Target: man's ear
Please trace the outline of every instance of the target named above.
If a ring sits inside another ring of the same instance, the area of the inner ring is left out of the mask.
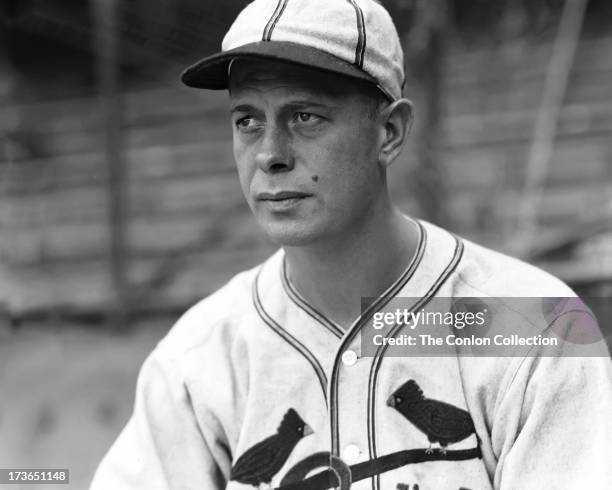
[[[379,164],[386,168],[389,167],[398,156],[407,140],[413,124],[413,103],[407,99],[402,98],[392,103],[382,110],[380,116],[380,120],[384,127],[384,137],[380,147],[379,158]]]

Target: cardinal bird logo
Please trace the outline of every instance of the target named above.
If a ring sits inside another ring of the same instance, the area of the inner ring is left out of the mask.
[[[461,441],[475,433],[480,446],[480,441],[478,437],[470,414],[466,411],[450,404],[425,397],[419,385],[411,379],[398,388],[387,400],[387,405],[393,407],[429,438],[429,447],[426,452],[433,453],[432,443],[440,443],[440,451],[445,455],[447,445]]]
[[[307,425],[292,407],[285,414],[275,434],[264,439],[246,451],[235,463],[231,470],[230,479],[245,484],[256,486],[262,489],[270,487],[270,483],[275,474],[282,468],[296,445],[302,438],[313,433],[312,429]]]

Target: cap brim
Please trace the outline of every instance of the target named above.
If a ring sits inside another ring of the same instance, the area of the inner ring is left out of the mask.
[[[186,69],[181,76],[181,81],[188,86],[198,88],[218,90],[228,88],[228,66],[232,59],[239,58],[249,58],[270,59],[293,63],[346,76],[379,86],[377,80],[369,74],[350,63],[335,56],[318,49],[290,42],[274,41],[262,41],[244,45],[237,48],[212,55],[201,60]]]

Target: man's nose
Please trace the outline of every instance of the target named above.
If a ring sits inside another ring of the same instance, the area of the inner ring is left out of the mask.
[[[256,158],[256,162],[260,169],[267,173],[276,173],[289,171],[295,167],[291,150],[290,137],[287,130],[278,125],[270,125],[266,127]]]

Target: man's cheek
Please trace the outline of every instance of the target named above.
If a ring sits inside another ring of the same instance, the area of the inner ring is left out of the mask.
[[[236,166],[240,185],[243,193],[248,202],[251,200],[251,186],[253,179],[253,171],[247,163],[243,160],[239,158],[235,158]]]

